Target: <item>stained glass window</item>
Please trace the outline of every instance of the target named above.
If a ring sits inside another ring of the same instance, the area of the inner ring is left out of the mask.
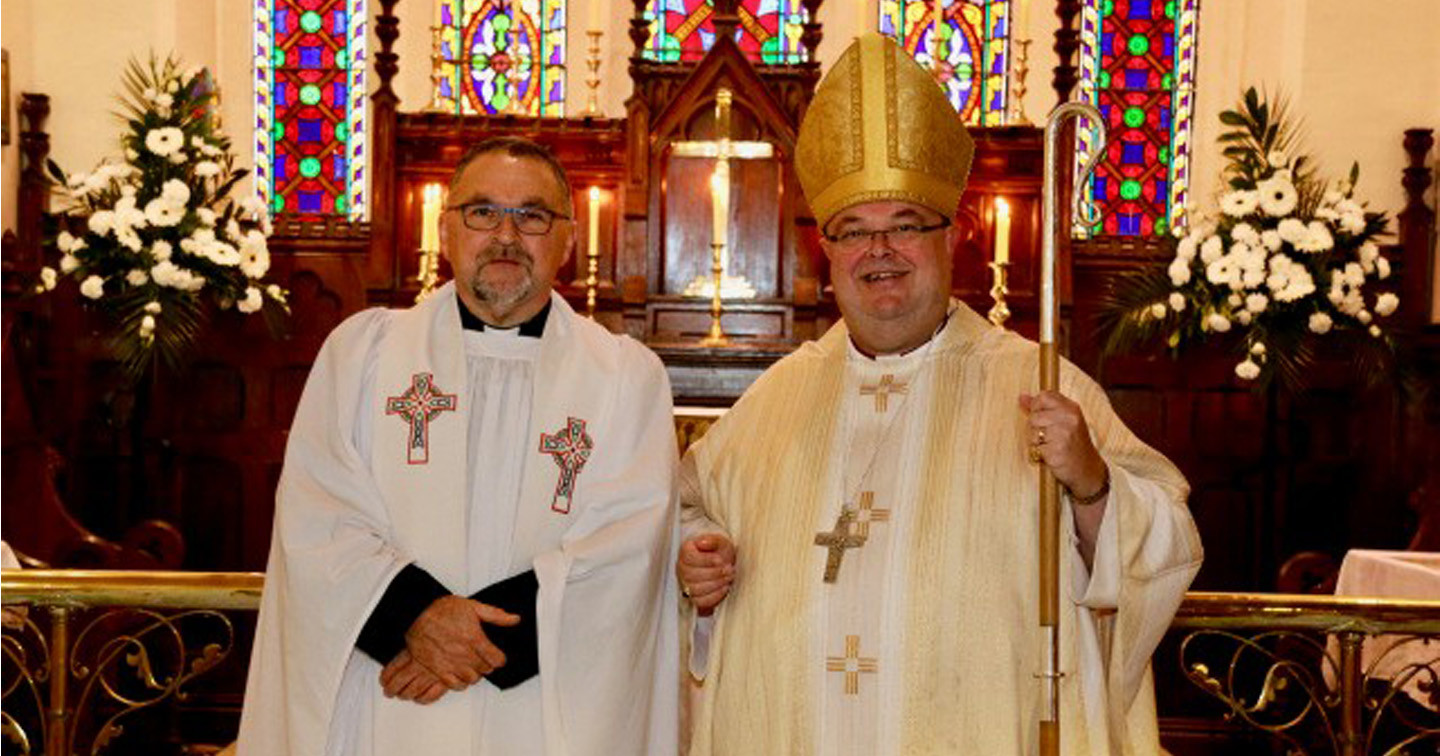
[[[1199,0],[1086,0],[1081,17],[1080,96],[1100,109],[1109,130],[1109,141],[1090,186],[1080,188],[1091,196],[1101,214],[1100,223],[1075,229],[1077,235],[1159,236],[1184,229],[1189,177],[1190,142],[1194,101],[1195,59]],[[1089,130],[1080,129],[1076,155],[1081,164],[1095,151]]]
[[[741,0],[738,6],[739,24],[736,31],[736,41],[749,59],[762,64],[788,64],[806,62],[810,55],[800,43],[802,25],[809,20],[800,0]],[[646,6],[644,18],[650,23],[650,35],[643,52],[644,59],[661,62],[692,61],[702,59],[714,44],[715,33],[712,21],[713,7],[710,0],[650,0]]]
[[[363,217],[365,212],[365,149],[367,0],[254,0],[255,42],[255,186],[274,212],[303,216]]]
[[[437,0],[439,35],[437,52],[441,65],[434,84],[435,105],[447,111],[466,114],[499,113],[552,116],[564,116],[566,62],[566,0]]]
[[[1010,25],[1010,0],[881,0],[879,7],[879,31],[894,39],[935,75],[946,91],[951,102],[967,124],[991,126],[1005,123],[1007,109]]]

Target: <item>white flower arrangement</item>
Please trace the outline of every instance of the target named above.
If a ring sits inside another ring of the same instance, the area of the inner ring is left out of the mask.
[[[262,280],[271,265],[266,237],[272,230],[266,207],[257,197],[233,200],[229,192],[248,171],[234,169],[229,140],[217,126],[211,110],[216,95],[208,73],[200,67],[182,71],[176,59],[152,60],[146,66],[132,60],[125,74],[126,95],[119,98],[127,128],[120,138],[125,162],[102,162],[93,172],[66,175],[53,163],[49,164],[64,206],[58,216],[60,230],[51,242],[60,255],[55,267],[43,267],[35,289],[42,293],[56,289],[61,275],[78,280],[80,294],[115,317],[111,343],[134,376],[156,355],[173,365],[196,339],[205,314],[204,296],[221,308],[233,307],[241,313],[286,310],[285,291]]]
[[[1369,212],[1353,195],[1360,170],[1353,165],[1348,179],[1331,187],[1313,175],[1307,158],[1296,153],[1281,103],[1272,108],[1251,88],[1237,109],[1221,113],[1220,120],[1231,128],[1218,139],[1229,162],[1224,173],[1227,184],[1214,225],[1199,224],[1176,244],[1175,256],[1161,273],[1124,281],[1109,301],[1107,352],[1119,351],[1134,342],[1163,335],[1173,350],[1190,341],[1237,330],[1243,352],[1233,371],[1242,381],[1267,381],[1277,370],[1286,384],[1300,387],[1313,350],[1308,340],[1329,334],[1357,335],[1387,353],[1391,347],[1378,320],[1393,315],[1401,302],[1394,293],[1376,290],[1390,274],[1390,265],[1374,240],[1386,232],[1385,214]]]

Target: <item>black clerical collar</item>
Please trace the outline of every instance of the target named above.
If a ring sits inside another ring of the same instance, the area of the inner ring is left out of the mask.
[[[552,303],[547,300],[544,306],[538,313],[518,326],[518,335],[523,336],[541,338],[543,334]],[[502,331],[514,330],[514,328],[503,328],[486,323],[472,312],[465,306],[464,301],[457,297],[462,329],[482,332],[487,330]]]

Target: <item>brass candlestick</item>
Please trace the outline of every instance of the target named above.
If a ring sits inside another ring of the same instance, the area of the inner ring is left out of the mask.
[[[730,343],[724,332],[721,324],[722,306],[721,292],[724,268],[722,260],[723,251],[726,245],[722,242],[712,242],[712,265],[711,270],[713,281],[713,288],[711,298],[711,326],[708,336],[701,341],[702,346],[712,347],[725,346]]]
[[[990,294],[995,303],[988,312],[988,318],[992,324],[1003,330],[1005,322],[1010,318],[1011,313],[1006,302],[1006,297],[1008,293],[1007,278],[1008,262],[992,262],[987,264],[992,269],[994,276]]]
[[[1030,39],[1015,39],[1014,44],[1018,51],[1015,56],[1013,71],[1014,85],[1011,125],[1029,126],[1033,125],[1026,115],[1024,109],[1024,98],[1026,91],[1026,80],[1028,73],[1028,48],[1031,43]]]
[[[600,42],[603,32],[599,30],[592,30],[585,32],[589,38],[586,65],[589,71],[586,80],[586,84],[589,89],[586,107],[582,115],[589,117],[597,117],[601,115],[598,103],[598,89],[600,82],[598,71],[601,64],[600,51]]]
[[[587,254],[588,262],[588,274],[585,282],[587,315],[590,319],[594,320],[597,298],[598,280],[597,276],[598,268],[598,249],[592,246]]]

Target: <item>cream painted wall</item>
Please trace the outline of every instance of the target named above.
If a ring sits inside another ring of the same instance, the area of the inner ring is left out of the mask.
[[[1360,193],[1375,208],[1396,213],[1403,205],[1401,131],[1413,127],[1440,128],[1440,56],[1434,53],[1433,40],[1440,39],[1440,0],[1392,0],[1356,3],[1351,0],[1202,0],[1192,201],[1201,209],[1212,206],[1222,161],[1212,146],[1218,131],[1217,113],[1231,106],[1244,86],[1253,84],[1286,91],[1307,127],[1306,145],[1337,176],[1357,159],[1363,168]],[[174,51],[214,71],[223,93],[222,112],[240,164],[251,165],[251,5],[231,0],[7,0],[3,17],[3,42],[11,57],[12,115],[20,91],[44,92],[52,96],[51,133],[52,157],[68,170],[90,170],[99,159],[116,153],[117,124],[110,115],[127,58]],[[626,71],[633,48],[627,34],[631,0],[571,0],[569,111],[577,114],[586,104],[586,28],[602,28],[599,103],[605,117],[622,117],[631,88]],[[430,25],[434,23],[433,5],[425,0],[404,0],[398,4],[400,71],[396,84],[403,111],[423,108],[429,101]],[[1058,22],[1043,0],[1032,0],[1028,34],[1033,40],[1025,111],[1037,123],[1055,103],[1050,81],[1056,60],[1051,39]],[[826,32],[818,53],[823,68],[828,66],[862,28],[873,29],[877,0],[828,0],[819,13]],[[18,168],[16,142],[4,149],[4,218],[13,217]],[[372,23],[370,50],[378,49]]]

